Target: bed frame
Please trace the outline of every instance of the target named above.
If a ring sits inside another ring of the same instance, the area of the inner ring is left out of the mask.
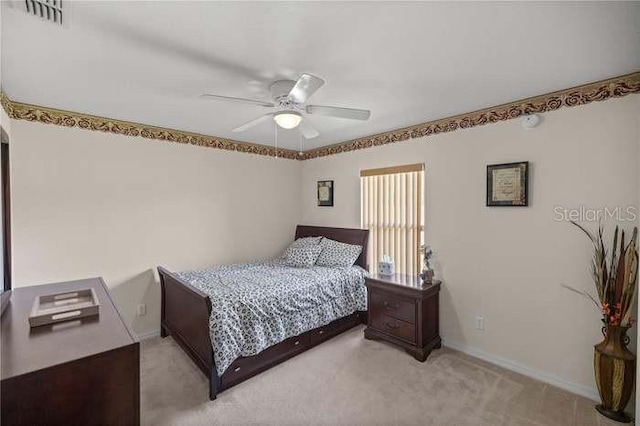
[[[209,397],[213,401],[218,393],[309,349],[361,323],[366,323],[366,311],[358,312],[274,345],[254,356],[237,358],[220,377],[217,373],[209,331],[209,322],[212,306],[209,296],[179,278],[163,267],[158,267],[162,294],[161,317],[161,337],[171,335],[209,379]],[[295,239],[314,236],[322,236],[345,243],[362,245],[363,251],[355,263],[366,269],[368,230],[297,225]]]

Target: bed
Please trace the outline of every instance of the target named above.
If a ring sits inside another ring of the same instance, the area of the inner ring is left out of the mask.
[[[171,272],[165,268],[158,267],[162,295],[161,318],[161,337],[171,335],[209,379],[209,399],[214,400],[218,393],[309,349],[361,323],[366,323],[366,300],[363,304],[357,294],[360,285],[364,290],[364,274],[366,269],[368,230],[320,227],[299,225],[296,229],[295,239],[320,236],[344,243],[363,246],[353,268],[311,268],[307,271],[297,271],[285,268],[276,260],[220,267],[210,270],[182,272]],[[248,302],[243,298],[244,287],[256,289],[260,276],[264,276],[266,293]],[[266,325],[255,319],[268,314],[273,320]],[[243,321],[233,321],[237,309],[243,309]],[[277,283],[278,276],[281,272],[286,283]],[[211,285],[211,274],[215,275],[216,285]],[[278,292],[277,300],[272,297],[274,290]],[[229,286],[220,285],[226,281],[230,282]]]

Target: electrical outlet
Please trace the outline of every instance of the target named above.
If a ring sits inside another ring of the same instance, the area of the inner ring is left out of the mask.
[[[144,304],[139,304],[137,307],[137,314],[138,316],[142,316],[146,315],[146,305]]]
[[[484,318],[481,316],[476,316],[476,329],[480,331],[483,331],[484,329]]]

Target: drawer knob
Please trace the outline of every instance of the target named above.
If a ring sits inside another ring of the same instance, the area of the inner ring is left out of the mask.
[[[320,330],[318,334],[322,335],[323,333],[324,335],[324,330]]]
[[[294,345],[297,345],[295,346],[299,345],[300,341],[298,340],[294,342]]]
[[[385,326],[390,329],[395,330],[399,328],[400,326],[398,324],[394,324],[387,322],[385,322]]]
[[[241,367],[236,367],[234,370],[234,372],[239,372],[241,369]]]

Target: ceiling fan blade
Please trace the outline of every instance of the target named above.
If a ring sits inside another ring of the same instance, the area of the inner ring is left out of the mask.
[[[361,120],[365,121],[369,119],[371,114],[371,110],[356,109],[327,106],[311,105],[306,106],[306,112],[309,114],[314,114],[330,116],[357,120]]]
[[[298,126],[303,136],[307,139],[311,139],[316,137],[319,136],[319,132],[314,128],[311,126],[307,120],[303,119]]]
[[[233,129],[232,132],[241,132],[257,125],[265,121],[266,121],[273,116],[273,113],[269,113],[261,116],[242,125],[238,127]]]
[[[302,74],[302,76],[298,79],[296,83],[289,93],[289,97],[299,104],[305,103],[311,96],[314,93],[322,86],[324,85],[325,81],[318,77],[308,74]]]
[[[264,101],[249,99],[233,97],[224,96],[211,94],[203,94],[199,97],[207,99],[227,101],[248,104],[256,105],[266,107],[273,107],[276,106],[272,103]]]

